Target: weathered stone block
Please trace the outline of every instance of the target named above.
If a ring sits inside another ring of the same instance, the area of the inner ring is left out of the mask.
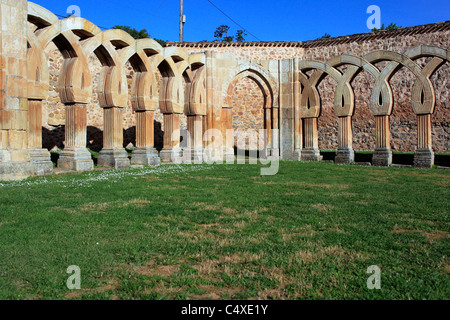
[[[171,148],[173,149],[164,148],[160,153],[161,162],[177,162],[177,161],[181,162],[180,158],[182,157],[182,149],[180,148]]]
[[[354,161],[355,157],[354,150],[351,148],[339,148],[337,151],[335,159],[335,162],[339,164],[348,164]]]
[[[392,164],[392,150],[383,148],[377,148],[373,154],[372,163],[375,166],[388,166]]]
[[[33,173],[33,168],[30,162],[22,162],[20,163],[0,163],[0,180],[6,181],[11,180],[21,180],[30,177]]]
[[[74,170],[78,172],[89,171],[93,170],[94,164],[90,153],[84,148],[65,148],[61,153],[58,162],[57,167],[63,169]]]
[[[320,150],[318,149],[302,149],[301,154],[301,160],[306,161],[321,161],[323,158],[324,157],[320,155]]]
[[[4,130],[0,130],[0,149],[7,149],[8,145],[8,131]]]
[[[161,164],[161,160],[156,149],[152,148],[138,148],[132,151],[132,153],[131,164],[136,165],[142,165],[157,166]]]
[[[10,152],[11,158],[11,162],[26,162],[30,161],[30,157],[28,151],[29,150],[11,150]]]
[[[128,153],[122,148],[116,148],[114,149],[104,149],[100,151],[98,161],[98,166],[102,166],[117,169],[122,169],[130,167],[130,161],[128,157]]]
[[[13,149],[23,149],[27,147],[27,132],[25,131],[10,130],[9,133],[9,147]]]
[[[434,164],[434,153],[432,150],[428,149],[419,149],[415,152],[414,157],[414,166],[418,168],[431,168]]]
[[[42,176],[51,175],[53,172],[53,161],[52,163],[50,154],[47,149],[30,149],[29,152],[30,157],[30,161],[33,167],[33,175],[36,176]]]

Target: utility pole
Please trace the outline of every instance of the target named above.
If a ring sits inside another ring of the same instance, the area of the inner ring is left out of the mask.
[[[183,42],[183,33],[184,25],[186,20],[184,15],[183,12],[183,0],[180,0],[180,23],[179,40],[181,42]]]

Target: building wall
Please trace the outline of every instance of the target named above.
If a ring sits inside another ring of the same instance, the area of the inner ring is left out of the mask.
[[[449,31],[417,34],[391,38],[359,41],[348,43],[307,47],[287,47],[231,46],[202,48],[194,47],[184,47],[188,53],[211,51],[234,54],[238,60],[273,60],[299,58],[324,61],[336,55],[347,54],[362,56],[375,50],[389,50],[401,53],[420,44],[436,45],[445,48],[449,47]],[[400,70],[391,81],[394,97],[394,110],[391,119],[392,149],[399,151],[414,151],[417,145],[417,122],[411,108],[411,90],[415,77],[409,70]],[[375,121],[368,107],[371,91],[374,81],[368,74],[362,72],[351,82],[355,92],[355,113],[353,118],[354,150],[373,150],[375,146]],[[50,149],[63,147],[64,133],[64,107],[59,101],[57,89],[57,80],[62,58],[56,49],[49,57],[50,83],[50,97],[44,105],[43,119],[44,129],[44,146]],[[449,126],[450,118],[449,92],[450,84],[448,79],[449,65],[445,64],[432,78],[436,96],[436,108],[432,117],[433,133],[433,147],[436,152],[450,152]],[[262,127],[263,117],[261,102],[261,90],[250,82],[242,82],[233,90],[233,127],[246,129]],[[319,148],[324,149],[337,149],[337,118],[334,114],[333,107],[334,92],[336,84],[331,77],[326,77],[319,86],[322,99],[322,111],[319,121]],[[89,127],[88,132],[88,146],[97,150],[102,144],[103,112],[96,99],[95,88],[99,78],[100,62],[94,57],[90,57],[90,67],[94,83],[94,92],[93,99],[88,108]],[[135,119],[130,102],[124,114],[125,145],[134,144],[135,130]],[[163,124],[161,115],[158,110],[155,115],[155,140],[157,146],[162,143]],[[133,73],[131,66],[129,66],[127,75],[130,87]],[[182,128],[186,128],[186,117],[182,117]],[[420,59],[419,63],[424,63],[427,59]],[[382,68],[383,63],[377,65]]]
[[[224,53],[234,53],[238,60],[267,60],[290,59],[296,57],[306,60],[316,60],[325,61],[334,56],[345,54],[360,56],[378,50],[388,50],[402,53],[411,48],[421,45],[434,45],[444,48],[449,48],[450,31],[440,31],[431,33],[417,34],[381,39],[357,41],[339,44],[315,46],[305,48],[300,46],[287,48],[281,47],[218,46],[213,46],[206,48],[190,47],[186,45],[185,49],[190,53],[195,53],[207,50]],[[416,118],[411,108],[411,89],[415,79],[414,75],[407,70],[401,69],[390,81],[394,96],[394,106],[391,118],[391,146],[393,150],[402,151],[414,151],[417,146],[417,123]],[[362,72],[351,83],[355,93],[355,112],[353,118],[353,140],[355,150],[375,150],[375,120],[369,109],[369,101],[374,82],[369,74]],[[433,149],[437,152],[450,152],[450,133],[449,93],[450,85],[448,77],[450,68],[448,62],[436,72],[431,79],[435,89],[436,99],[435,111],[432,117],[432,128]],[[319,86],[322,102],[322,111],[319,121],[319,148],[324,149],[337,149],[338,120],[333,111],[334,91],[336,83],[330,76],[323,80]],[[249,88],[248,94],[245,98],[248,104],[256,103],[258,88]],[[248,113],[244,115],[255,123],[259,115]],[[423,66],[427,59],[419,59],[418,62]],[[380,63],[376,66],[383,67],[384,63]]]

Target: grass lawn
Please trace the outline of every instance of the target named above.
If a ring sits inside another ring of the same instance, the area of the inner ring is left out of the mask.
[[[0,182],[0,299],[331,299],[450,299],[450,293],[450,204],[450,171],[436,169],[428,170],[343,166],[327,163],[304,163],[281,161],[279,173],[274,176],[260,176],[260,167],[255,165],[176,165],[28,179],[22,182]],[[69,265],[78,265],[81,270],[81,290],[69,290],[66,286]],[[369,290],[366,285],[368,277],[367,268],[376,264],[381,270],[381,290]]]

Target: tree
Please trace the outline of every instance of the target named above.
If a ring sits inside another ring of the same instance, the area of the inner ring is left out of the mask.
[[[236,41],[239,42],[244,42],[245,40],[244,36],[248,35],[246,34],[244,30],[237,30],[235,37]]]
[[[125,31],[131,35],[134,39],[138,39],[151,38],[146,29],[143,29],[139,31],[134,28],[132,28],[128,26],[123,26],[117,25],[112,28],[113,29],[120,29]],[[157,39],[155,38],[154,40],[159,43],[162,47],[165,47],[167,41],[161,40],[162,39]]]
[[[134,28],[132,28],[128,26],[123,26],[117,25],[111,28],[114,29],[121,29],[125,31],[131,35],[134,39],[139,39],[150,38],[150,36],[145,28],[139,31]]]
[[[230,27],[227,25],[219,25],[221,26],[217,27],[214,33],[214,37],[216,38],[216,41],[225,42],[231,42],[235,41],[240,42],[244,42],[245,38],[243,37],[247,36],[247,33],[243,30],[237,30],[235,36],[228,36],[228,31],[229,33]]]
[[[331,38],[331,35],[327,33],[326,33],[320,38],[318,39],[326,39]]]
[[[168,41],[164,41],[160,39],[156,39],[156,37],[154,40],[159,43],[162,47],[166,47],[166,42]]]
[[[377,32],[381,30],[395,30],[400,29],[403,27],[401,26],[397,26],[396,23],[390,23],[386,28],[384,24],[383,23],[380,29],[375,28],[371,30],[373,31],[371,32]]]
[[[225,25],[220,25],[216,30],[214,33],[214,38],[215,36],[216,40],[223,42],[225,38],[229,38],[227,34],[230,28],[229,26]]]

